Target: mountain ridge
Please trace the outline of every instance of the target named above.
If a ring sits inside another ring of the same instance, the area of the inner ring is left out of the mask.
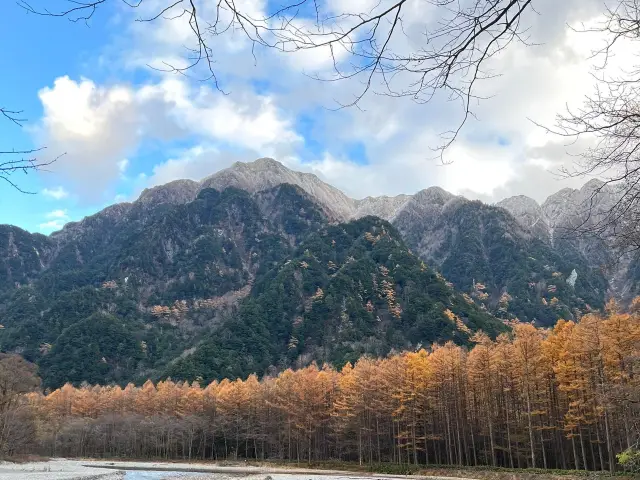
[[[361,199],[352,198],[312,173],[294,171],[272,158],[264,157],[251,162],[236,162],[229,167],[209,175],[198,181],[187,179],[177,179],[161,185],[145,188],[136,199],[130,202],[121,202],[109,206],[97,213],[123,213],[135,206],[164,203],[177,204],[186,203],[194,200],[199,192],[206,188],[223,189],[227,187],[233,187],[253,193],[287,183],[300,187],[325,207],[338,220],[343,221],[373,215],[392,222],[404,209],[410,207],[411,200],[417,200],[426,195],[455,196],[471,201],[464,197],[450,193],[438,186],[432,186],[411,194],[368,196]],[[568,206],[577,207],[584,204],[587,197],[586,192],[592,192],[604,184],[600,180],[592,179],[579,189],[564,188],[551,195],[541,204],[530,197],[523,195],[517,195],[503,199],[493,204],[507,210],[526,227],[530,229],[535,227],[535,222],[527,222],[522,215],[531,215],[533,209],[537,210],[534,220],[543,217],[547,225],[541,225],[539,231],[533,232],[543,236],[558,223],[558,218]],[[66,224],[79,224],[84,219]],[[529,204],[528,208],[523,206],[523,202]],[[59,231],[50,234],[55,236]],[[92,218],[95,214],[84,218]]]
[[[616,294],[627,299],[638,290],[636,279],[638,260],[630,259],[623,264],[613,265],[606,274],[609,285],[602,287],[602,278],[596,280],[594,272],[612,261],[614,255],[606,246],[593,240],[565,239],[558,233],[580,217],[580,207],[595,191],[605,206],[611,202],[612,189],[596,180],[591,180],[581,189],[563,189],[550,196],[542,205],[527,196],[514,196],[491,205],[457,196],[435,185],[411,195],[368,197],[359,200],[351,198],[313,174],[293,171],[274,159],[262,158],[252,162],[238,162],[197,182],[192,180],[176,180],[163,185],[145,189],[135,201],[115,204],[78,222],[71,222],[49,236],[60,246],[74,239],[79,244],[93,232],[105,230],[101,243],[106,246],[111,241],[110,231],[121,228],[121,222],[132,222],[143,226],[149,217],[148,213],[162,205],[184,205],[194,200],[200,192],[209,188],[221,190],[231,187],[254,193],[283,184],[295,185],[313,200],[330,222],[344,222],[372,215],[390,222],[397,227],[410,248],[415,250],[423,259],[452,277],[451,281],[462,290],[472,294],[474,281],[493,285],[492,297],[498,297],[514,288],[505,268],[497,269],[487,261],[498,246],[520,252],[534,249],[546,260],[535,267],[537,272],[529,272],[540,281],[547,275],[541,268],[552,268],[563,256],[570,260],[563,275],[568,276],[575,269],[580,282],[590,276],[589,299],[599,298],[595,305],[601,305],[607,295]],[[459,258],[468,258],[463,248],[473,248],[478,257],[472,257],[485,265],[474,272],[460,263]],[[478,229],[474,245],[459,241],[461,232],[467,234],[464,222]],[[494,232],[486,236],[488,224],[477,224],[474,215],[493,223]],[[581,305],[593,303],[579,300],[568,306],[569,310]],[[507,212],[515,221],[502,217],[498,210]],[[544,302],[543,298],[528,298],[527,302]],[[76,256],[82,257],[82,248],[76,247]],[[541,244],[533,247],[532,238],[540,240]],[[518,254],[521,259],[533,256]],[[519,273],[520,283],[526,279]]]
[[[495,336],[507,327],[478,302],[456,290],[453,285],[409,251],[396,229],[382,218],[369,216],[341,224],[330,219],[319,202],[297,185],[283,184],[253,193],[233,187],[201,189],[194,200],[188,203],[152,202],[114,206],[52,236],[33,235],[12,227],[0,227],[0,351],[18,353],[39,365],[45,387],[56,388],[67,382],[120,383],[156,378],[208,379],[264,373],[314,361],[342,364],[364,355],[386,356],[392,349],[409,349],[420,343],[450,340],[465,344],[479,328]]]
[[[13,226],[0,226],[0,350],[21,354],[40,365],[45,385],[55,387],[67,382],[118,383],[168,376],[193,380],[266,373],[315,361],[339,364],[365,355],[384,356],[394,349],[412,349],[425,342],[453,340],[465,345],[479,328],[496,335],[513,322],[524,321],[552,327],[558,319],[574,319],[603,306],[610,291],[633,293],[640,275],[640,263],[629,262],[627,270],[606,278],[598,263],[608,254],[598,245],[582,239],[566,239],[556,233],[572,221],[576,211],[568,208],[599,186],[592,181],[584,191],[562,190],[543,206],[520,196],[493,206],[470,200],[434,186],[409,195],[352,199],[314,175],[292,171],[271,158],[249,163],[238,163],[199,182],[179,180],[145,190],[136,201],[113,205],[47,236],[30,233]],[[599,192],[603,209],[611,197]]]

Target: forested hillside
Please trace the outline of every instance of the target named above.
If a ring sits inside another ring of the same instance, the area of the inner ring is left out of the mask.
[[[204,189],[192,203],[174,205],[170,204],[123,206],[123,218],[102,213],[69,227],[53,238],[34,235],[11,228],[2,240],[8,243],[10,250],[5,261],[4,276],[10,280],[2,284],[0,303],[0,345],[3,351],[17,352],[40,365],[45,385],[58,386],[67,381],[124,382],[159,374],[163,364],[189,348],[200,331],[210,329],[250,291],[253,281],[288,256],[300,238],[312,233],[326,222],[324,215],[302,192],[291,186],[281,186],[257,196],[234,188],[220,192]]]
[[[297,186],[281,185],[255,194],[229,187],[221,192],[205,187],[192,202],[140,202],[113,207],[47,238],[7,227],[1,240],[6,245],[0,303],[0,349],[16,353],[38,364],[45,387],[58,387],[68,381],[75,383],[142,382],[148,378],[212,379],[262,373],[316,360],[340,364],[364,354],[385,355],[393,348],[403,349],[438,340],[467,343],[470,334],[480,328],[494,335],[505,328],[501,322],[482,311],[469,296],[465,300],[407,249],[395,229],[385,221],[371,217],[346,224],[331,225],[331,215]],[[143,198],[174,198],[156,190]]]
[[[197,347],[194,353],[180,359],[167,371],[173,378],[202,379],[208,380],[226,376],[244,376],[253,372],[265,372],[269,366],[284,368],[299,362],[303,365],[312,360],[340,365],[347,361],[355,361],[362,355],[384,356],[392,349],[411,349],[437,341],[453,340],[465,345],[474,331],[482,330],[493,336],[506,329],[504,324],[481,309],[472,298],[456,293],[452,285],[408,251],[395,229],[388,223],[375,217],[366,217],[359,220],[326,228],[311,236],[299,246],[294,254],[257,281],[249,298],[243,302],[237,314],[232,316]]]
[[[541,325],[552,326],[559,318],[575,319],[592,310],[603,307],[608,284],[601,270],[590,266],[586,259],[574,249],[567,247],[559,251],[524,228],[505,209],[456,197],[436,187],[415,195],[392,222],[399,229],[408,245],[421,257],[431,262],[459,289],[483,304],[490,311],[501,318],[535,322]]]

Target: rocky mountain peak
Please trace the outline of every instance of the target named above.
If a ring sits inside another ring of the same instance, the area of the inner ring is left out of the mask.
[[[413,196],[401,194],[393,197],[385,196],[373,197],[369,196],[361,200],[356,200],[356,210],[353,215],[355,218],[359,218],[370,215],[377,216],[386,220],[391,221],[396,217],[398,213],[410,200]]]
[[[433,186],[426,189],[424,189],[418,192],[413,196],[413,200],[420,203],[433,204],[443,205],[450,200],[456,197],[456,196],[445,190],[440,187]]]
[[[140,195],[136,203],[140,205],[158,204],[162,203],[179,204],[187,203],[195,199],[200,188],[200,183],[192,180],[182,179],[170,182],[166,184],[145,189]]]
[[[542,207],[532,198],[523,195],[519,195],[504,199],[495,205],[502,208],[512,214],[520,224],[531,231],[537,237],[545,240],[549,238],[549,228]]]
[[[292,171],[280,163],[270,158],[262,158],[253,162],[247,163],[238,162],[230,167],[204,179],[200,184],[200,188],[214,188],[218,190],[222,190],[228,187],[236,187],[253,193],[271,188],[283,184],[291,184],[299,187],[313,197],[324,207],[332,211],[336,217],[345,220],[351,217],[355,208],[354,201],[339,190],[322,181],[315,174]]]
[[[565,188],[548,197],[543,203],[541,207],[544,214],[551,227],[556,225],[561,217],[565,215],[569,211],[573,211],[575,208],[575,194],[579,191],[569,188]]]
[[[600,189],[602,189],[606,184],[604,181],[597,179],[594,178],[585,183],[580,190],[583,191],[594,191]]]
[[[577,221],[579,222],[587,217],[595,217],[599,212],[607,210],[615,201],[616,193],[615,187],[597,179],[591,179],[579,189],[565,188],[548,197],[542,205],[542,209],[549,225],[553,228],[558,226]]]
[[[526,211],[530,212],[535,211],[540,211],[541,209],[540,205],[533,199],[527,196],[523,195],[518,195],[509,197],[495,204],[510,211]]]
[[[251,162],[236,161],[229,169],[240,170],[246,170],[258,172],[263,172],[267,171],[276,172],[284,172],[289,170],[281,163],[272,158],[267,157],[263,157]],[[217,174],[214,174],[206,178],[214,177]]]

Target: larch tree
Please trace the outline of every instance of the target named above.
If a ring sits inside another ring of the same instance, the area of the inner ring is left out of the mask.
[[[413,352],[396,353],[382,359],[364,358],[339,370],[312,365],[296,370],[288,369],[273,377],[224,380],[202,387],[197,383],[165,381],[134,386],[66,386],[46,394],[21,392],[13,403],[25,408],[35,422],[40,454],[76,456],[114,456],[146,458],[287,459],[305,462],[338,458],[366,463],[389,461],[407,466],[422,463],[601,470],[615,470],[618,459],[631,468],[637,454],[640,383],[640,316],[637,310],[624,313],[611,303],[603,314],[589,314],[576,321],[559,321],[550,332],[527,324],[514,323],[512,331],[491,339],[483,334],[475,335],[470,349],[449,342]]]

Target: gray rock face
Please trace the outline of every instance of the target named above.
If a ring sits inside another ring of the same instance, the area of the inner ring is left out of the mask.
[[[154,187],[143,190],[136,203],[143,205],[164,203],[177,204],[183,204],[193,201],[196,197],[201,188],[200,183],[192,180],[176,180],[163,185]]]
[[[285,184],[297,185],[330,212],[335,219],[342,221],[372,215],[391,221],[404,209],[415,196],[408,195],[369,197],[360,200],[352,199],[336,188],[324,182],[314,174],[292,171],[276,160],[269,158],[262,158],[250,163],[239,162],[206,178],[199,182],[188,180],[177,180],[164,185],[145,189],[134,204],[141,205],[164,203],[179,204],[192,201],[202,189],[211,188],[222,190],[229,187],[233,187],[254,193]],[[437,187],[432,187],[429,191],[436,196],[451,195]]]
[[[523,195],[511,197],[500,201],[496,205],[505,209],[515,217],[521,225],[528,229],[540,239],[553,243],[567,238],[575,239],[575,229],[583,225],[594,224],[603,218],[604,213],[615,203],[616,194],[615,189],[598,180],[592,179],[580,189],[565,188],[548,197],[540,206],[536,201]]]
[[[528,229],[536,236],[544,240],[550,240],[550,231],[548,222],[541,207],[536,201],[529,197],[523,195],[519,195],[504,199],[496,204],[497,206],[505,209],[515,217],[521,225]]]
[[[312,174],[292,171],[279,162],[269,158],[263,158],[250,163],[237,162],[232,166],[204,179],[200,184],[200,188],[214,188],[220,190],[229,187],[234,187],[254,193],[286,183],[298,186],[314,198],[323,206],[331,210],[339,219],[344,220],[350,219],[355,209],[355,202],[339,190],[320,180],[317,176]]]
[[[524,196],[511,197],[500,202],[496,205],[508,210],[518,221],[540,239],[551,243],[560,254],[566,255],[576,252],[585,258],[591,267],[606,268],[611,293],[622,298],[627,298],[637,291],[633,284],[638,284],[632,269],[637,260],[631,254],[618,259],[613,251],[596,235],[577,234],[577,232],[593,228],[599,231],[599,226],[607,223],[607,213],[613,206],[619,197],[619,193],[615,187],[593,178],[579,189],[565,188],[548,197],[541,206],[531,198]]]
[[[411,199],[412,195],[400,195],[392,197],[385,196],[375,197],[367,197],[361,200],[355,201],[355,212],[351,213],[353,218],[359,218],[370,215],[379,217],[389,221],[393,221],[399,211],[403,209]]]
[[[414,195],[410,199],[396,214],[392,222],[398,228],[409,245],[425,258],[433,258],[441,247],[446,236],[439,224],[446,210],[454,208],[456,204],[468,202],[462,197],[458,197],[438,187],[433,187],[419,191]]]

